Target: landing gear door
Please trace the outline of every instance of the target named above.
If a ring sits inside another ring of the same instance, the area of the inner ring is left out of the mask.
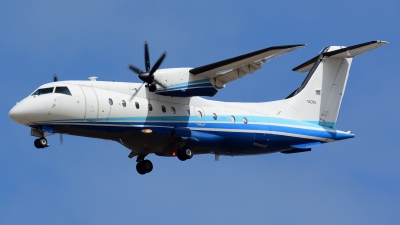
[[[95,92],[92,87],[81,86],[82,91],[83,90],[85,97],[85,115],[84,119],[88,121],[93,122],[97,121],[98,115],[98,101],[97,96]]]
[[[206,123],[206,116],[203,109],[200,107],[194,107],[194,111],[196,120],[196,123],[200,126],[204,126]]]
[[[256,125],[255,128],[254,140],[253,145],[256,146],[263,148],[267,148],[269,144],[271,137],[270,125],[268,117],[265,116],[253,115],[254,123]]]

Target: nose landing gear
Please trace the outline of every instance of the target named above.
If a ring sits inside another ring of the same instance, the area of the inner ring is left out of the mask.
[[[34,146],[37,148],[45,148],[49,146],[49,145],[46,138],[42,137],[37,139],[34,141]]]

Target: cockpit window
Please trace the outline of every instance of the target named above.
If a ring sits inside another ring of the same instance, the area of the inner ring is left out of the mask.
[[[71,93],[68,88],[69,87],[56,87],[55,92],[55,93],[59,93],[69,95],[71,95]]]
[[[35,91],[32,95],[41,95],[51,93],[53,92],[54,87],[49,87],[51,88],[42,88]]]

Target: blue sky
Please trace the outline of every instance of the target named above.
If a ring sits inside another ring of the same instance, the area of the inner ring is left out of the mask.
[[[398,69],[400,2],[385,0],[377,2],[355,1],[205,1],[114,1],[0,1],[0,72],[3,82],[1,115],[3,131],[0,164],[0,224],[267,224],[398,224],[400,220],[400,155],[396,136],[400,113],[398,101],[400,94]],[[152,64],[164,50],[169,53],[161,68],[182,67],[195,67],[275,45],[304,44],[308,46],[265,64],[263,69],[250,76],[230,83],[212,99],[224,101],[269,101],[283,98],[300,85],[305,75],[290,70],[314,56],[324,47],[330,45],[351,45],[374,40],[387,40],[390,44],[354,59],[337,126],[338,129],[354,131],[356,138],[326,145],[307,153],[287,155],[279,154],[238,157],[222,157],[215,163],[213,155],[201,155],[184,162],[174,158],[148,157],[154,164],[154,171],[144,176],[138,175],[135,169],[135,160],[127,158],[129,151],[115,142],[64,135],[64,144],[60,145],[58,136],[49,137],[50,148],[39,150],[34,147],[29,128],[15,123],[8,118],[8,112],[14,104],[24,98],[40,85],[51,81],[54,73],[58,74],[60,80],[85,80],[90,76],[97,76],[101,80],[140,82],[126,67],[129,62],[144,69],[143,43],[148,40]]]

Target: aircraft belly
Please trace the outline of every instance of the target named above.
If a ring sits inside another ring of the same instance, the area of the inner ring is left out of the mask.
[[[171,135],[165,134],[145,134],[141,132],[141,128],[140,130],[130,127],[115,127],[111,126],[91,125],[83,125],[59,125],[55,126],[55,132],[78,136],[96,138],[116,141],[133,151],[142,153],[146,153],[161,152],[163,148],[169,144],[171,140]]]

